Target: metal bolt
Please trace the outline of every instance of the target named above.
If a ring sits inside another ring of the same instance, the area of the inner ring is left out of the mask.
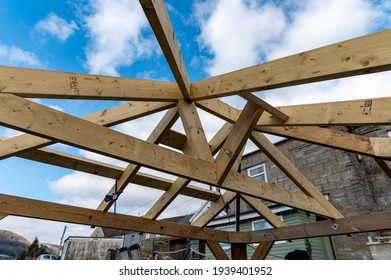
[[[335,223],[334,224],[333,222],[332,227],[336,232],[338,228],[339,226],[339,225]]]

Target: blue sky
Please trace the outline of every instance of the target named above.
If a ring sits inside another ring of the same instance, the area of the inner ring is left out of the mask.
[[[166,4],[191,80],[195,81],[299,52],[389,28],[391,24],[391,0],[346,0],[342,1],[294,0],[221,0],[201,1],[166,0]],[[82,1],[70,0],[0,0],[0,65],[26,67],[52,70],[173,81],[173,77],[137,0],[86,0]],[[15,158],[0,161],[0,192],[51,201],[95,208],[114,181]],[[261,97],[273,105],[283,105],[390,96],[390,73],[378,74],[257,93]],[[43,242],[57,243],[60,238],[64,224],[11,217],[0,220],[0,228],[12,230],[25,236],[31,240],[37,235]],[[125,192],[118,204],[121,212],[141,216],[161,192],[147,192],[141,188],[132,185],[131,191]],[[34,101],[67,113],[80,116],[120,104],[116,102],[73,101],[41,99]],[[116,126],[117,130],[145,139],[162,114],[156,114],[151,118]],[[99,155],[60,144],[56,144],[53,148],[86,157],[124,166],[124,163],[107,159]],[[187,198],[179,197],[165,214],[167,216],[179,214],[185,203],[189,212],[201,206],[201,201],[189,202]],[[208,114],[200,112],[209,139],[222,123],[218,120],[212,121]],[[88,234],[91,229],[71,224],[71,234]],[[0,136],[13,137],[19,133],[0,126]],[[238,108],[244,105],[243,100],[233,97],[224,100]],[[253,148],[250,144],[248,151]]]

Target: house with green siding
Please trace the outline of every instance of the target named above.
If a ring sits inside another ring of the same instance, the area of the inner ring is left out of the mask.
[[[335,259],[335,257],[329,237],[318,237],[320,238],[302,239],[277,241],[270,250],[266,259],[271,260],[283,260],[287,253],[296,249],[307,250],[310,252],[312,259],[317,260],[330,260]],[[312,222],[319,218],[311,214],[286,207],[274,205],[270,208],[280,217],[282,221],[288,225],[294,225]],[[257,213],[253,211],[245,212],[240,214],[240,231],[250,231],[270,228],[270,225]],[[230,231],[236,231],[236,219],[235,214],[223,214],[212,221],[208,226],[213,228]],[[258,244],[250,244],[246,246],[249,260]],[[214,259],[213,255],[206,245],[205,254],[205,259]],[[230,255],[230,244],[223,244],[221,245],[229,257]]]

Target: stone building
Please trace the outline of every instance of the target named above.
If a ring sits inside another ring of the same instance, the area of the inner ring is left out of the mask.
[[[320,190],[345,217],[349,217],[379,211],[391,210],[391,179],[373,158],[355,154],[341,150],[333,149],[309,143],[289,139],[280,141],[276,145],[315,186]],[[384,245],[391,246],[387,238],[391,232],[371,232],[351,235],[334,236],[330,238],[333,251],[336,259],[374,259],[373,252],[369,241],[382,240]],[[244,156],[241,163],[241,172],[268,182],[277,184],[286,188],[299,191],[293,182],[261,151],[256,151]],[[389,137],[390,127],[374,127],[335,127],[340,130],[370,137]],[[245,213],[252,210],[247,204],[241,201],[241,212]],[[234,201],[229,210],[231,214],[236,208]],[[387,247],[386,251],[391,257],[391,247]]]

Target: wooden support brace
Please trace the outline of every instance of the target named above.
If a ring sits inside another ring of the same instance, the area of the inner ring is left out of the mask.
[[[230,134],[227,138],[218,155],[215,161],[217,165],[218,184],[222,184],[232,167],[238,157],[240,153],[247,141],[250,134],[259,118],[262,114],[264,110],[248,101],[245,107],[240,116],[238,120],[235,124]]]
[[[333,218],[342,218],[343,216],[330,202],[326,200],[322,194],[316,188],[304,175],[300,170],[299,171],[290,160],[272,143],[262,134],[258,132],[252,132],[251,138],[256,145],[288,176],[305,194],[310,196],[314,198],[317,202],[325,208]]]
[[[178,112],[176,108],[171,108],[164,116],[148,138],[146,142],[157,144],[161,141],[160,140],[172,126],[178,118]],[[129,164],[124,171],[110,190],[107,194],[111,195],[117,192],[123,192],[127,186],[132,180],[136,175],[141,167],[141,165]],[[102,200],[102,201],[96,210],[108,211],[113,204],[114,204],[114,200],[108,201]]]
[[[260,243],[254,252],[251,258],[251,260],[262,260],[266,258],[269,252],[274,244],[274,241],[266,241]]]
[[[169,65],[181,91],[185,99],[190,100],[190,81],[177,40],[172,26],[163,0],[139,0],[142,6],[156,37]]]
[[[206,243],[214,256],[217,260],[229,260],[229,258],[228,256],[221,246],[218,242],[206,240]]]
[[[271,105],[263,100],[259,98],[250,92],[242,92],[244,93],[240,93],[240,96],[260,107],[276,118],[280,121],[285,122],[288,120],[289,116],[284,113],[275,107]]]

